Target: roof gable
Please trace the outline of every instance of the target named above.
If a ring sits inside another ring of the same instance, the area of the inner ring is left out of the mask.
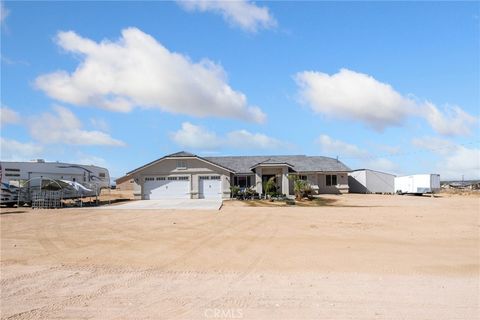
[[[129,175],[139,171],[156,164],[160,162],[168,159],[185,157],[186,158],[195,158],[202,161],[206,162],[210,164],[221,168],[227,171],[234,172],[230,168],[223,166],[222,165],[211,161],[205,158],[200,157],[191,153],[183,151],[175,153],[171,154],[170,154],[148,163],[131,171],[126,174]]]
[[[181,151],[176,153],[175,153],[165,156],[166,157],[197,157],[196,155],[185,151]]]

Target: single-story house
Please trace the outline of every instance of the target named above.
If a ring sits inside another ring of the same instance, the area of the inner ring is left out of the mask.
[[[168,155],[144,165],[127,173],[127,175],[117,180],[117,184],[124,181],[133,181],[139,185],[141,190],[138,198],[143,199],[183,198],[188,199],[209,198],[224,199],[230,197],[230,186],[238,186],[242,188],[253,187],[259,194],[263,192],[262,188],[263,182],[274,177],[279,192],[287,195],[293,195],[293,181],[287,178],[289,174],[295,174],[309,182],[316,194],[327,193],[348,193],[348,173],[352,170],[336,159],[320,156],[293,155],[289,156],[236,156],[202,157],[184,151]]]

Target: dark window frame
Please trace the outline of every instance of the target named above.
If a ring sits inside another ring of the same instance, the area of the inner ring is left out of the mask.
[[[335,174],[329,174],[327,175],[326,176],[326,186],[336,186],[338,183],[337,175]]]

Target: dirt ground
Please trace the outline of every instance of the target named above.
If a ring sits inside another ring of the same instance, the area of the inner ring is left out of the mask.
[[[439,198],[348,194],[339,196],[326,196],[332,205],[319,207],[250,207],[240,202],[226,202],[220,211],[142,210],[96,210],[91,208],[50,210],[2,209],[1,218],[1,319],[318,319],[479,319],[480,295],[479,264],[480,240],[480,197],[448,195]]]

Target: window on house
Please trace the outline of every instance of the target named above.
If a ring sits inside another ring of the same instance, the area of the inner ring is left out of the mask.
[[[183,181],[189,180],[189,177],[187,176],[182,176],[177,178],[179,179],[177,180],[185,180]]]
[[[326,186],[333,186],[337,185],[337,175],[326,175]]]
[[[179,160],[178,162],[177,160],[177,163],[176,168],[179,169],[187,169],[187,165],[186,161]]]
[[[176,180],[177,180],[177,177],[168,177],[167,179],[171,181]]]
[[[145,181],[153,181],[156,179],[153,177],[145,177]]]
[[[104,172],[100,172],[99,175],[100,178],[105,178],[105,176],[106,176]]]
[[[247,188],[251,186],[252,184],[253,177],[251,176],[235,176],[234,179],[234,185],[243,188]]]
[[[165,179],[165,177],[157,177],[156,180],[159,181],[164,181]]]
[[[299,179],[305,181],[307,181],[307,176],[305,175],[299,175]]]
[[[211,176],[210,179],[213,180],[220,180],[220,176]]]
[[[202,180],[208,180],[211,178],[208,176],[200,176],[199,179]]]

